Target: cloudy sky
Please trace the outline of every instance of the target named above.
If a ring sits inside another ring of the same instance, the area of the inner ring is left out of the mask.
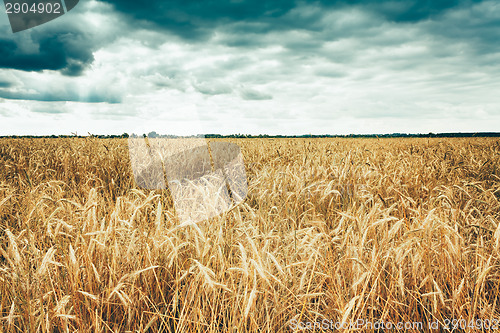
[[[468,132],[500,131],[500,7],[499,1],[453,0],[418,1],[337,0],[302,1],[282,0],[215,0],[211,1],[179,0],[82,0],[73,10],[55,20],[28,30],[13,34],[5,10],[0,13],[0,135],[21,134],[119,134],[144,129],[166,134],[231,133],[308,134]]]

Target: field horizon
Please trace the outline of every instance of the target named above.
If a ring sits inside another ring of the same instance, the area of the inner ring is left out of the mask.
[[[500,137],[500,132],[487,131],[467,132],[453,132],[405,133],[401,132],[385,133],[361,133],[339,134],[297,134],[293,135],[277,134],[243,134],[239,133],[227,134],[213,134],[208,133],[202,134],[180,135],[168,134],[160,134],[155,131],[142,134],[152,138],[187,138],[194,137],[210,139],[240,139],[244,138],[255,139],[262,138],[285,139],[300,138],[298,139],[327,138],[451,138],[496,137]],[[88,135],[78,135],[78,133],[66,134],[31,135],[29,134],[7,135],[0,135],[0,139],[13,138],[94,138],[107,139],[128,138],[129,134],[125,132],[121,134],[93,134],[89,132]]]

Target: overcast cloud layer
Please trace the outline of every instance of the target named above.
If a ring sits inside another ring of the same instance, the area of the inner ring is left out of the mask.
[[[80,133],[119,134],[140,128],[167,134],[208,133],[291,134],[406,133],[498,131],[500,123],[500,4],[496,1],[292,1],[284,0],[258,1],[182,1],[82,0],[70,13],[43,25],[13,35],[5,13],[0,14],[0,135],[19,134],[61,134]]]

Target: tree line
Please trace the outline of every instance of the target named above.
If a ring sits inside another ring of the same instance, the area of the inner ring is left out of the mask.
[[[201,134],[189,136],[165,135],[159,134],[153,131],[147,134],[143,134],[144,137],[157,138],[175,138],[188,137],[211,138],[442,138],[465,137],[500,137],[500,132],[479,132],[435,133],[428,133],[424,134],[420,133],[416,134],[402,133],[380,134],[350,134],[346,135],[324,134],[319,135],[315,134],[293,135],[275,135],[261,134],[257,135],[245,134],[232,134],[228,135],[216,134]],[[120,135],[101,135],[89,134],[88,136],[74,135],[47,135],[43,136],[27,135],[20,135],[0,136],[0,138],[90,138],[108,139],[127,138],[130,136],[127,132]]]

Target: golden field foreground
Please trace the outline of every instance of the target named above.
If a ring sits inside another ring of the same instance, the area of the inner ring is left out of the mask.
[[[452,319],[459,320],[454,331],[491,331],[500,324],[500,140],[483,138],[453,139],[228,139],[241,147],[247,170],[249,189],[247,200],[229,212],[196,225],[180,227],[168,191],[138,189],[132,179],[126,139],[69,138],[65,139],[0,139],[0,331],[49,332],[147,332],[217,332],[286,332],[305,327],[317,332],[341,322],[347,323],[404,323],[407,331],[430,331],[429,323],[437,324],[442,332]],[[372,331],[373,326],[357,326],[358,331]]]

